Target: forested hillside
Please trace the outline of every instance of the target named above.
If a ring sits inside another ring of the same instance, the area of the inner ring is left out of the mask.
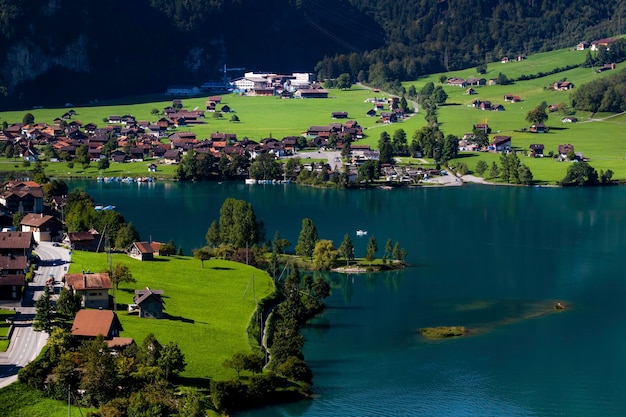
[[[426,73],[478,65],[508,55],[525,54],[573,45],[580,40],[592,40],[619,34],[626,23],[626,0],[595,2],[576,0],[422,0],[410,1],[364,0],[134,0],[130,2],[119,0],[0,0],[0,94],[0,107],[14,107],[79,102],[131,94],[161,92],[170,84],[197,84],[220,77],[219,68],[225,65],[259,71],[317,71],[322,79],[348,72],[362,80],[382,85],[399,80],[413,79]]]

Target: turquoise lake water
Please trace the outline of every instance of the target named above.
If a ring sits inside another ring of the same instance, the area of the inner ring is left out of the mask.
[[[333,291],[327,302],[328,308],[305,329],[305,356],[314,373],[314,400],[237,413],[246,416],[626,416],[626,307],[626,187],[575,189],[475,186],[388,190],[320,190],[287,185],[247,185],[236,183],[199,183],[107,184],[73,181],[70,186],[80,186],[96,198],[96,204],[112,205],[138,227],[143,239],[166,241],[172,239],[188,253],[204,244],[204,234],[227,196],[251,201],[258,217],[264,219],[268,239],[277,230],[295,245],[304,216],[314,220],[320,237],[340,243],[345,233],[350,233],[358,256],[364,256],[367,238],[357,238],[355,231],[363,228],[376,237],[380,256],[389,237],[407,249],[410,269],[374,275],[332,275]],[[439,325],[465,325],[475,333],[465,338],[435,342],[419,337],[418,328]],[[567,311],[522,319],[549,310],[557,299],[569,306]]]

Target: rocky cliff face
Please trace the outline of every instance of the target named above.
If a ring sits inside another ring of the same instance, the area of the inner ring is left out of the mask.
[[[56,44],[50,39],[37,40],[31,39],[23,39],[11,45],[7,51],[0,67],[0,75],[4,81],[10,95],[19,84],[33,80],[55,67],[81,73],[89,73],[91,69],[88,52],[89,39],[87,35],[79,34],[75,40],[61,45]]]

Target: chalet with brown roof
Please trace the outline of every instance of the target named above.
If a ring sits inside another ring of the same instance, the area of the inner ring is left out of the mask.
[[[511,151],[511,136],[494,136],[493,138],[492,145],[493,149],[497,152],[507,152]]]
[[[605,64],[595,70],[597,71],[595,72],[600,73],[609,70],[614,70],[616,67],[615,63],[611,63],[609,64]]]
[[[543,157],[544,151],[544,145],[542,144],[532,144],[529,146],[530,150],[530,156],[533,157]]]
[[[91,231],[72,232],[68,233],[66,238],[67,242],[71,248],[79,250],[92,251],[96,251],[104,249],[99,247],[100,243],[100,234],[96,231],[92,229]]]
[[[181,154],[180,150],[176,149],[170,149],[165,152],[163,156],[163,163],[168,164],[177,164],[180,162],[181,158]]]
[[[571,152],[574,152],[574,145],[570,144],[559,144],[557,149],[559,156],[560,159],[566,159],[568,154]]]
[[[468,84],[466,80],[462,78],[454,77],[447,79],[447,84],[451,86],[462,87],[467,87]]]
[[[0,300],[20,300],[22,297],[25,284],[25,274],[4,274],[0,276]]]
[[[334,119],[344,119],[348,117],[348,112],[332,112],[330,116]]]
[[[479,78],[471,77],[467,79],[467,85],[478,86],[482,86],[486,85],[486,79],[484,78]]]
[[[30,259],[35,243],[32,232],[0,232],[0,255],[24,256],[28,259]]]
[[[209,96],[207,100],[213,102],[217,104],[221,103],[222,99],[222,97],[220,96]]]
[[[597,51],[602,47],[606,48],[607,51],[609,51],[612,44],[616,42],[617,42],[618,38],[606,38],[602,39],[596,40],[591,43],[590,50],[595,51]]]
[[[366,116],[371,117],[375,117],[377,113],[376,110],[372,109],[370,109],[366,112]]]
[[[139,309],[139,318],[154,318],[159,319],[163,317],[164,302],[163,297],[164,290],[152,290],[148,287],[143,290],[135,290],[134,303],[138,305]]]
[[[215,133],[211,133],[210,138],[211,140],[216,141],[229,141],[233,142],[237,140],[237,137],[235,133],[213,132]]]
[[[328,90],[321,88],[313,88],[309,89],[300,89],[295,92],[294,95],[295,98],[328,98]]]
[[[574,84],[569,81],[560,81],[558,82],[554,82],[553,85],[553,89],[559,91],[566,91],[574,88]]]
[[[63,279],[66,288],[71,291],[76,295],[80,295],[82,299],[81,304],[84,308],[109,308],[110,304],[110,298],[108,292],[113,287],[108,273],[80,273],[78,274],[66,274]]]
[[[108,123],[121,123],[121,116],[117,115],[110,115],[108,118]]]
[[[546,128],[545,124],[541,123],[537,123],[532,125],[531,125],[529,130],[533,133],[545,133],[547,129]]]
[[[141,261],[150,260],[154,259],[154,250],[149,242],[134,242],[128,251],[128,255],[133,258]]]
[[[505,107],[501,104],[494,104],[491,106],[491,110],[494,111],[505,111]]]
[[[119,335],[120,331],[123,330],[118,318],[114,312],[109,310],[78,310],[71,329],[72,336],[82,339],[91,339],[102,335],[105,340],[111,340]]]
[[[3,190],[0,194],[0,204],[4,205],[11,214],[21,211],[25,213],[41,213],[43,210],[43,190],[41,186],[35,182],[29,181],[19,182],[21,181],[8,181],[3,184],[2,189]]]
[[[37,243],[44,241],[59,241],[62,239],[63,225],[59,220],[52,216],[41,213],[39,214],[30,213],[25,215],[20,224],[23,232],[32,232],[34,239]]]
[[[477,94],[476,90],[473,88],[467,88],[465,92],[466,95],[473,95]]]
[[[381,112],[380,116],[380,120],[384,123],[393,123],[397,121],[397,117],[395,113],[391,112]]]

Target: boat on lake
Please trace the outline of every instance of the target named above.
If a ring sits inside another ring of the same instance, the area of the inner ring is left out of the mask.
[[[369,233],[367,231],[359,229],[359,230],[356,231],[356,235],[359,236],[365,236]]]

